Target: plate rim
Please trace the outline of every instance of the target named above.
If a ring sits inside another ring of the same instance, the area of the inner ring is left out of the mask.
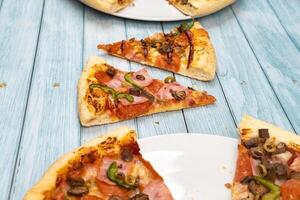
[[[179,132],[181,133],[175,133],[155,135],[145,137],[136,139],[139,142],[144,142],[146,140],[150,140],[154,138],[171,137],[179,137],[177,136],[181,137],[185,136],[200,137],[209,137],[221,139],[230,140],[233,142],[239,142],[239,139],[237,138],[230,137],[222,135],[211,134],[205,133],[200,133],[195,132],[189,133]]]

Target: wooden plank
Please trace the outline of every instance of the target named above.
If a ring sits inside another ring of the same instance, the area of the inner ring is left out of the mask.
[[[275,12],[281,24],[285,29],[289,35],[291,39],[298,49],[299,51],[300,49],[300,31],[299,33],[300,27],[300,1],[298,0],[289,0],[287,4],[287,0],[268,0],[269,3]]]
[[[183,114],[181,110],[177,111],[170,112],[160,113],[149,116],[143,117],[137,119],[137,128],[140,137],[154,136],[155,135],[173,133],[186,133],[187,131]],[[134,37],[140,39],[147,37],[153,34],[158,32],[162,32],[162,28],[160,23],[156,23],[146,22],[142,23],[137,21],[126,20],[127,38],[132,38]],[[151,76],[159,79],[163,79],[168,76],[173,75],[173,73],[161,70],[132,62],[131,65],[131,70],[136,71],[144,67],[148,70]]]
[[[89,57],[94,55],[98,55],[104,58],[109,63],[123,70],[129,70],[130,68],[129,62],[121,59],[110,56],[103,52],[97,51],[97,44],[102,43],[109,43],[121,40],[126,38],[126,33],[124,20],[119,18],[109,16],[96,11],[89,8],[85,6],[85,14],[84,47],[84,60],[86,61]],[[104,134],[121,126],[126,125],[135,129],[136,129],[136,125],[135,120],[128,120],[123,122],[106,125],[96,126],[88,128],[82,127],[81,139],[82,143],[83,143],[100,135]]]
[[[188,86],[192,86],[196,89],[206,90],[217,98],[216,104],[198,108],[184,109],[184,114],[187,126],[189,132],[198,133],[205,133],[210,134],[223,135],[233,137],[237,137],[235,128],[235,124],[230,112],[229,108],[224,97],[218,78],[210,82],[203,82],[191,79],[180,75],[176,75],[176,79],[180,82]],[[163,26],[165,32],[169,32],[173,28],[179,25],[179,23],[164,23]]]
[[[0,181],[1,190],[0,199],[8,199],[9,192],[14,169],[23,122],[31,76],[39,31],[43,7],[43,1],[28,0],[28,1],[17,0],[13,3],[8,0],[2,2],[0,9],[0,41],[1,48],[0,55],[0,86],[0,117],[0,150],[2,153],[0,163],[1,176]]]
[[[228,8],[218,14],[202,20],[203,25],[207,28],[217,51],[219,65],[218,72],[218,76],[225,94],[235,118],[237,124],[245,114],[249,114],[253,116],[276,124],[287,129],[292,130],[292,128],[277,98],[269,84],[257,60],[245,38],[233,14],[231,9]]]
[[[11,195],[11,199],[22,199],[25,191],[31,187],[41,176],[51,163],[64,153],[79,145],[80,141],[80,128],[77,115],[77,81],[81,71],[82,61],[83,18],[83,8],[81,4],[75,1],[50,0],[45,2],[45,7],[40,38],[38,48],[28,104],[20,148]]]
[[[233,10],[244,33],[261,66],[287,115],[289,120],[296,131],[296,132],[300,133],[300,113],[299,115],[300,106],[299,102],[300,96],[300,89],[299,84],[300,70],[299,66],[300,60],[300,53],[299,51],[290,39],[271,9],[267,2],[263,0],[259,0],[254,4],[249,1],[239,1],[233,5]]]

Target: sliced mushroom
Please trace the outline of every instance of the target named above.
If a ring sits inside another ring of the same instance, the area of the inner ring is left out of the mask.
[[[186,98],[186,94],[185,91],[171,91],[171,93],[174,99],[178,101],[184,100]]]
[[[149,196],[148,195],[143,193],[138,193],[140,194],[137,194],[130,198],[129,200],[149,200]]]
[[[251,193],[255,196],[255,199],[260,199],[260,197],[261,197],[265,194],[269,192],[269,189],[264,186],[260,184],[258,184],[253,180],[248,184],[248,188]]]
[[[288,169],[287,165],[281,164],[282,163],[278,163],[276,164],[275,164],[273,168],[277,177],[280,179],[286,179],[288,175]]]
[[[264,155],[264,150],[260,147],[254,147],[250,149],[250,151],[252,158],[257,159],[261,159]]]
[[[276,149],[275,153],[278,154],[286,152],[287,148],[286,144],[282,142],[281,142],[276,145]]]
[[[72,187],[66,192],[70,195],[77,196],[82,196],[88,193],[89,191],[87,186],[78,186],[76,187]]]

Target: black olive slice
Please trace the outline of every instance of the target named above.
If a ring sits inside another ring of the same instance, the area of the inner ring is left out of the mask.
[[[133,154],[131,150],[127,148],[123,148],[121,152],[121,159],[126,162],[129,162],[133,160]]]
[[[149,196],[148,195],[143,193],[138,193],[140,194],[137,194],[130,198],[129,200],[149,200]]]
[[[82,178],[76,178],[68,177],[66,181],[69,186],[73,187],[80,186],[84,186],[85,182]]]

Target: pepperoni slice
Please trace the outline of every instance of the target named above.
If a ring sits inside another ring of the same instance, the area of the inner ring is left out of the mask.
[[[113,78],[105,72],[101,71],[97,71],[95,74],[95,78],[101,83],[106,83],[108,82]]]
[[[299,200],[300,198],[300,181],[292,179],[287,181],[281,185],[281,200]]]
[[[103,195],[107,197],[114,195],[119,196],[122,198],[127,198],[129,196],[130,190],[124,189],[116,185],[111,185],[97,179],[96,182],[98,188]]]
[[[154,79],[152,83],[146,87],[152,94],[157,94],[157,93],[160,89],[160,88],[164,86],[164,83],[158,80],[156,80]]]
[[[117,117],[124,120],[125,119],[135,118],[136,117],[144,114],[148,112],[149,111],[152,104],[151,102],[147,101],[147,102],[136,104],[124,106],[125,105],[119,104],[117,106],[116,113]]]
[[[156,60],[155,65],[161,68],[165,69],[169,71],[175,72],[179,71],[180,65],[180,58],[178,54],[174,52],[173,51],[172,58],[172,62],[170,63],[168,63],[168,59],[166,55],[161,55],[157,56]]]
[[[247,148],[242,145],[238,145],[238,156],[236,166],[236,171],[234,180],[235,182],[239,182],[244,178],[247,176],[251,176],[253,175],[252,170],[250,158]]]

